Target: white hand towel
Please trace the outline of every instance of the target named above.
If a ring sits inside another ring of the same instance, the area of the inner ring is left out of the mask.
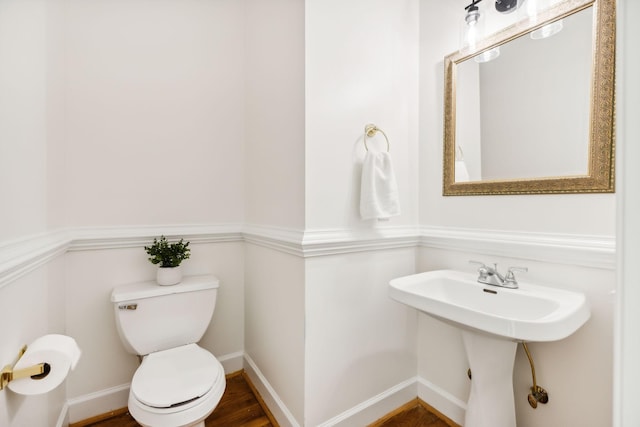
[[[362,219],[384,219],[401,214],[400,210],[397,183],[394,174],[390,156],[388,152],[377,152],[367,151],[363,164],[361,186],[360,211]]]
[[[464,160],[456,160],[455,163],[455,182],[466,182],[470,181],[469,173]]]

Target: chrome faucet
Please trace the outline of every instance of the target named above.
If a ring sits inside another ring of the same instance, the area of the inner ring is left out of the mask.
[[[518,284],[513,271],[528,271],[527,267],[510,267],[506,275],[505,276],[501,275],[497,269],[497,263],[494,263],[493,267],[488,266],[482,262],[470,260],[469,263],[478,264],[481,266],[477,270],[479,275],[477,281],[484,284],[514,289],[518,289]]]

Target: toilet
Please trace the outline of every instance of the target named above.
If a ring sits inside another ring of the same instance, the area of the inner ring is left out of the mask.
[[[213,411],[220,401],[226,386],[225,374],[221,363],[209,352],[197,344],[204,334],[211,320],[215,307],[219,282],[213,275],[185,277],[180,284],[169,286],[158,286],[155,281],[136,283],[116,287],[110,296],[114,306],[117,330],[124,346],[128,352],[143,357],[132,379],[128,402],[129,412],[140,425],[151,427],[204,427],[204,421]]]

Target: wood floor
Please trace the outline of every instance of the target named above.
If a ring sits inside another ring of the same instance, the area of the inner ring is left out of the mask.
[[[374,425],[377,427],[449,427],[449,424],[439,418],[434,414],[430,412],[422,405],[417,405],[401,413],[400,413],[380,424]]]
[[[367,427],[460,427],[452,421],[418,398],[414,399],[381,419]]]
[[[220,402],[214,411],[205,422],[205,427],[278,427],[277,423],[264,404],[261,398],[242,371],[228,376],[226,390]],[[419,400],[415,399],[387,416],[372,424],[368,427],[457,427],[452,422],[436,414],[437,412]],[[91,419],[72,424],[69,427],[138,427],[139,425],[129,414],[125,409]]]

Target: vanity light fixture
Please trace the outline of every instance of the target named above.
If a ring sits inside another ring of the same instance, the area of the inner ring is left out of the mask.
[[[465,22],[463,26],[462,37],[462,45],[475,50],[477,41],[484,35],[484,20],[478,5],[483,0],[472,0],[472,2],[464,8],[466,12],[465,17]],[[495,0],[495,9],[501,13],[511,13],[520,7],[525,0]],[[476,56],[474,60],[479,63],[487,62],[497,58],[500,54],[500,48],[496,47]]]
[[[505,14],[511,13],[520,7],[524,0],[495,0],[495,9],[499,12]]]
[[[473,0],[472,3],[465,7],[465,9],[467,12],[465,19],[467,26],[471,27],[476,26],[481,16],[477,4],[483,0]]]
[[[478,39],[482,32],[481,23],[482,25],[481,14],[477,5],[483,0],[473,0],[469,5],[465,7],[466,12],[465,19],[465,23],[463,27],[463,33],[462,37],[464,45],[468,46],[473,49],[475,46]]]

